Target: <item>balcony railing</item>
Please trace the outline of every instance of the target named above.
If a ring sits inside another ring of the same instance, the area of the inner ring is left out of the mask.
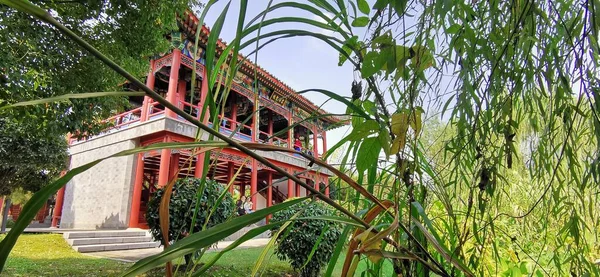
[[[229,118],[222,116],[218,116],[220,122],[219,131],[224,134],[231,136],[236,139],[244,141],[252,141],[253,129],[251,125],[247,125]],[[110,123],[110,127],[100,133],[99,135],[106,134],[116,130],[120,130],[140,122],[143,108],[139,107],[129,111],[116,115],[105,120],[104,122]],[[285,147],[289,146],[287,139],[280,138],[263,131],[259,131],[258,142]],[[157,102],[151,100],[148,104],[148,113],[147,118],[151,119],[163,117],[165,113],[165,108]],[[197,118],[199,114],[201,107],[179,100],[176,106],[185,112]],[[69,143],[77,142],[77,139],[69,139]],[[182,116],[176,116],[180,120],[185,120]],[[212,121],[207,124],[212,127]]]
[[[280,138],[275,136],[272,137],[272,135],[268,133],[263,131],[259,131],[259,141],[265,143],[288,148],[288,141],[285,139]]]

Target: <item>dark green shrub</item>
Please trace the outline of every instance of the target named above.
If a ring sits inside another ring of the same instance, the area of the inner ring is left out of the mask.
[[[327,264],[330,258],[341,233],[341,228],[335,222],[320,220],[305,219],[295,221],[287,226],[281,233],[277,240],[277,244],[275,251],[278,258],[282,260],[288,260],[294,270],[299,271],[301,276],[306,277],[318,276],[322,267]],[[288,209],[275,213],[271,222],[283,221],[291,218],[300,211],[303,211],[297,218],[332,215],[333,211],[323,203],[317,202],[310,203],[304,202],[293,206]],[[315,252],[307,264],[307,259],[316,244],[320,240]],[[279,229],[275,229],[270,233],[275,234]]]
[[[169,207],[169,241],[174,241],[182,238],[189,232],[195,208],[199,188],[200,190],[201,179],[192,178],[178,179],[174,186]],[[204,189],[200,198],[200,202],[193,231],[198,232],[202,230],[208,216],[216,205],[216,209],[210,216],[206,228],[225,222],[234,213],[234,203],[230,194],[226,192],[220,203],[216,203],[224,190],[224,186],[212,180],[207,180],[204,185]],[[149,202],[146,217],[147,222],[153,236],[157,240],[163,243],[159,220],[159,212],[160,202],[164,193],[164,187],[154,193]]]

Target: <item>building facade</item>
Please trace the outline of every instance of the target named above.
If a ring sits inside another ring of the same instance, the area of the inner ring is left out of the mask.
[[[219,124],[219,131],[240,141],[262,143],[292,148],[301,141],[301,150],[319,158],[327,149],[326,131],[343,123],[341,118],[330,116],[269,73],[240,55],[241,67],[235,77],[231,90],[215,103],[222,108],[217,122],[200,113],[207,101],[208,85],[205,66],[204,51],[210,30],[202,25],[200,37],[200,48],[195,56],[191,51],[199,20],[189,11],[179,18],[180,31],[170,35],[173,47],[170,52],[151,59],[146,84],[185,112],[199,119],[208,125]],[[149,198],[156,189],[166,185],[172,178],[199,177],[203,176],[205,153],[197,154],[187,150],[172,150],[164,149],[123,157],[111,158],[76,176],[58,192],[52,223],[55,227],[80,229],[147,228],[144,215]],[[199,131],[197,127],[159,104],[148,97],[130,97],[133,109],[107,119],[112,126],[101,134],[84,140],[70,140],[69,152],[71,169],[122,151],[163,142],[189,142],[209,139],[207,134]],[[306,190],[273,170],[235,149],[226,149],[210,151],[207,177],[226,185],[232,183],[228,190],[251,197],[255,210],[267,207],[291,197],[306,196]],[[306,181],[309,185],[329,195],[328,179],[332,174],[326,170],[311,165],[303,158],[296,154],[256,151],[262,156],[278,166]],[[191,81],[194,67],[198,84],[196,89],[192,91]],[[221,54],[227,46],[220,39],[217,43],[217,53]],[[225,90],[221,81],[217,83],[215,89]]]

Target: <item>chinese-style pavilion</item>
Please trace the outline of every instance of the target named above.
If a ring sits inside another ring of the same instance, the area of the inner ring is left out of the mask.
[[[202,176],[204,154],[193,155],[191,151],[163,149],[133,156],[114,158],[103,161],[90,170],[78,175],[58,192],[52,224],[64,228],[109,228],[146,227],[144,214],[149,197],[156,188],[164,186],[178,172],[178,177]],[[326,131],[342,123],[340,118],[329,116],[320,117],[316,120],[304,120],[312,114],[322,115],[326,113],[259,66],[239,55],[242,63],[227,98],[217,105],[225,105],[219,117],[220,133],[231,134],[236,140],[277,145],[292,148],[296,137],[304,141],[302,150],[320,156],[327,150]],[[191,142],[196,138],[198,128],[147,97],[130,97],[130,102],[135,108],[110,118],[112,127],[101,134],[83,141],[69,141],[70,168],[74,168],[94,160],[125,150],[161,142]],[[161,94],[169,101],[188,113],[200,118],[199,112],[205,103],[208,90],[206,79],[204,52],[210,30],[202,25],[200,37],[199,59],[194,62],[191,51],[199,21],[193,13],[187,11],[179,19],[180,32],[171,34],[171,42],[174,47],[170,52],[151,59],[146,85]],[[227,185],[237,172],[229,191],[251,196],[255,210],[267,207],[291,197],[306,195],[306,190],[255,160],[234,149],[225,149],[210,152],[210,166],[206,176]],[[306,160],[298,156],[285,153],[256,151],[270,161],[305,180],[315,188],[329,195],[328,177],[332,174],[321,168],[309,166]],[[199,87],[191,92],[191,78],[195,66]],[[221,54],[227,45],[220,39],[217,43],[217,53]],[[213,122],[206,116],[203,122],[212,126]],[[281,132],[294,123],[298,123],[294,128]],[[204,134],[200,139],[207,139],[208,135]]]

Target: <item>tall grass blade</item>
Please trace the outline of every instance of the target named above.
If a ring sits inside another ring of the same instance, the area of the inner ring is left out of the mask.
[[[211,228],[191,235],[174,243],[171,247],[160,253],[143,259],[137,262],[126,271],[122,276],[135,276],[144,273],[153,268],[159,267],[167,262],[213,244],[226,237],[234,233],[244,227],[257,222],[264,218],[268,215],[273,213],[290,207],[307,199],[307,197],[287,201],[267,208],[258,210],[250,214],[244,215],[227,222],[219,224]]]
[[[18,107],[36,105],[68,100],[73,99],[81,99],[101,97],[124,96],[145,96],[144,92],[130,91],[124,91],[122,92],[104,92],[82,93],[78,93],[66,94],[53,97],[46,98],[27,101],[15,103],[7,106],[0,107],[0,111],[11,108]]]
[[[345,245],[346,245],[347,239],[349,235],[352,228],[350,225],[346,225],[348,226],[345,226],[343,231],[339,238],[337,243],[332,254],[331,258],[329,262],[326,270],[324,276],[328,277],[332,276],[333,270],[334,270],[340,255],[343,250]]]

